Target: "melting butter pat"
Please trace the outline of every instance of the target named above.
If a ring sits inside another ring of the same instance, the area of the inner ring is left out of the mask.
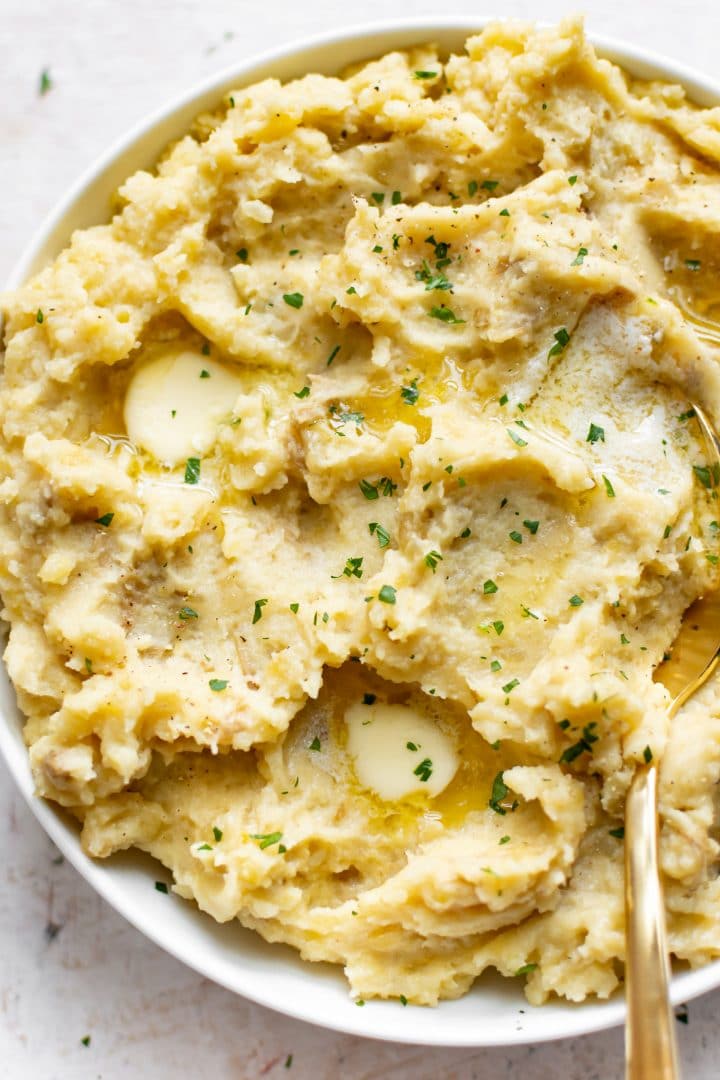
[[[345,713],[348,739],[347,746],[353,761],[358,781],[386,801],[396,801],[417,793],[436,796],[449,784],[458,768],[459,761],[451,738],[441,730],[435,722],[406,706],[377,703],[352,705]]]
[[[229,417],[243,386],[239,378],[214,361],[193,350],[176,348],[165,352],[142,365],[133,376],[126,394],[124,410],[125,423],[128,436],[133,443],[152,454],[160,462],[173,467],[197,453],[202,454],[212,446],[219,422]]]

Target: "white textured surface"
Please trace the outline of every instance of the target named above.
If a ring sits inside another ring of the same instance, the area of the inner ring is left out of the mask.
[[[159,951],[106,906],[67,864],[60,862],[0,764],[0,818],[4,839],[0,875],[0,1072],[4,1080],[77,1080],[207,1075],[219,1078],[287,1077],[302,1080],[406,1080],[520,1079],[612,1080],[622,1075],[622,1036],[617,1031],[549,1045],[511,1050],[449,1051],[387,1045],[326,1032],[282,1017],[222,991]],[[407,3],[366,0],[361,7],[339,7],[327,0],[249,2],[241,0],[0,0],[0,227],[0,282],[5,280],[33,231],[72,181],[118,135],[181,90],[237,59],[310,33],[377,18],[438,12],[436,0]],[[586,0],[589,29],[635,42],[715,75],[720,8],[713,0],[686,0],[682,6],[666,0]],[[690,1005],[688,1025],[678,1025],[685,1074],[699,1080],[717,1077],[719,991]],[[575,6],[548,0],[541,8],[527,0],[505,0],[493,8],[503,14],[554,20]],[[492,6],[457,0],[447,12],[486,14]],[[37,93],[42,69],[49,68],[53,87],[43,98]]]

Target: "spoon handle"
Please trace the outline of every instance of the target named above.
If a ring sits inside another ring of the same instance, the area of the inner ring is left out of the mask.
[[[664,906],[658,870],[657,845],[657,770],[653,764],[638,767],[627,797],[625,821],[625,873],[626,955],[625,978],[627,1016],[626,1023],[626,1080],[675,1080],[679,1076],[673,1014],[668,997],[669,964],[666,940]]]

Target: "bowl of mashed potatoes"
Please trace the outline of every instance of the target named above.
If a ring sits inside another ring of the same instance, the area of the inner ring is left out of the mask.
[[[660,759],[661,858],[678,1001],[720,984],[716,786],[720,773],[720,695],[712,682],[667,725],[668,692],[653,679],[691,602],[716,587],[719,554],[716,487],[690,403],[720,416],[720,294],[717,289],[720,182],[719,92],[671,65],[587,37],[579,20],[544,29],[521,23],[415,22],[324,38],[235,67],[150,121],[100,163],[49,221],[5,293],[0,457],[0,584],[8,630],[0,746],[34,811],[66,855],[107,900],[160,945],[217,982],[296,1017],[374,1037],[450,1045],[493,1045],[579,1034],[623,1019],[623,806],[636,763]]]

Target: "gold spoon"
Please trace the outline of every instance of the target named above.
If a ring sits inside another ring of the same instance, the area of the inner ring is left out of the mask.
[[[657,834],[657,767],[652,761],[637,767],[626,801],[625,818],[626,1007],[626,1075],[629,1080],[674,1080],[679,1076],[674,1021],[668,993],[670,969],[666,937],[664,904],[658,869]],[[671,721],[682,705],[706,682],[720,661],[720,593],[716,592],[695,602],[686,612],[669,660],[659,666],[654,675],[673,695],[668,714]],[[695,415],[707,444],[711,474],[716,483],[720,473],[720,439],[702,409],[694,405]]]

